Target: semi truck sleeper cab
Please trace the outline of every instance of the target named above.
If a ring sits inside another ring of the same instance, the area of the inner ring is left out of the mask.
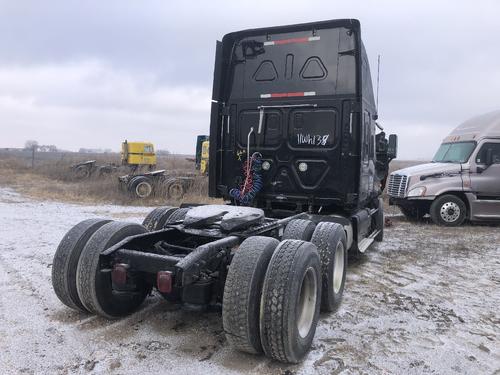
[[[399,206],[404,215],[411,220],[420,220],[428,213],[436,224],[448,226],[458,226],[466,220],[481,222],[500,220],[500,110],[472,118],[457,127],[443,141],[431,163],[416,166],[395,171],[390,176],[387,192],[390,197],[390,203]]]

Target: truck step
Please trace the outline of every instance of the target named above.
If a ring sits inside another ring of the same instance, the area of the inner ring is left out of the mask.
[[[363,239],[358,243],[358,246],[359,252],[364,253],[374,241],[375,237],[379,234],[380,230],[376,230],[370,234],[370,236]]]

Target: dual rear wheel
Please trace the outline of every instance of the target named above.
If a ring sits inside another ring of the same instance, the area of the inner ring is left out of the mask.
[[[228,271],[223,298],[223,324],[229,343],[239,350],[251,353],[263,352],[271,358],[288,363],[298,363],[310,348],[315,333],[320,311],[335,311],[340,304],[344,287],[347,256],[343,227],[334,223],[321,223],[317,225],[304,220],[290,223],[286,234],[288,238],[280,242],[274,238],[257,236],[246,239],[235,252]],[[55,254],[52,272],[52,283],[57,296],[68,307],[112,319],[126,315],[134,311],[142,304],[152,287],[141,274],[127,273],[126,288],[118,288],[112,283],[111,272],[113,265],[108,263],[102,252],[130,236],[160,229],[167,223],[181,221],[188,209],[174,209],[170,207],[162,207],[153,211],[144,221],[144,225],[95,219],[87,220],[76,225],[65,235]]]
[[[144,220],[142,224],[148,231],[154,231],[163,229],[164,226],[172,215],[179,209],[175,207],[167,206],[163,206],[155,209],[148,214]]]
[[[166,181],[152,177],[141,175],[133,176],[126,186],[126,188],[132,197],[143,199],[150,197],[154,194],[157,195],[164,193],[167,199],[177,200],[181,200],[190,186],[192,181],[186,178],[171,178]]]
[[[130,274],[126,290],[120,290],[114,287],[111,278],[111,265],[106,263],[100,255],[105,250],[129,236],[147,232],[143,225],[123,222],[114,222],[109,220],[91,219],[82,222],[73,227],[64,237],[55,253],[52,268],[52,284],[57,297],[70,308],[103,316],[112,319],[129,314],[142,304],[151,288],[140,275]]]
[[[52,284],[57,297],[67,306],[78,311],[94,313],[109,318],[114,318],[128,314],[140,306],[150,291],[152,286],[146,283],[144,277],[139,273],[127,272],[127,278],[126,288],[118,288],[113,285],[111,278],[111,264],[107,264],[105,258],[100,256],[103,251],[130,236],[162,229],[171,220],[178,221],[183,219],[187,210],[165,206],[153,210],[145,219],[142,225],[124,222],[114,222],[110,220],[92,219],[82,221],[69,230],[61,241],[54,255],[52,267]]]
[[[266,237],[251,237],[245,240],[236,251],[230,266],[225,284],[223,304],[223,326],[229,343],[237,349],[249,353],[264,353],[271,358],[288,363],[298,363],[310,348],[315,333],[320,311],[335,311],[340,305],[344,288],[347,257],[345,233],[340,225],[333,223],[321,223],[316,226],[309,220],[292,220],[285,229],[282,242]]]
[[[90,312],[111,319],[127,315],[138,308],[149,293],[152,286],[147,284],[144,277],[138,274],[128,273],[127,288],[115,288],[111,278],[112,265],[107,263],[105,258],[99,256],[103,251],[116,244],[127,237],[148,232],[142,225],[123,222],[111,222],[104,225],[93,234],[82,250],[76,271],[76,283],[78,295],[83,305]]]
[[[53,288],[57,296],[64,304],[73,309],[88,312],[82,303],[77,291],[76,278],[77,267],[80,257],[85,245],[93,234],[101,227],[110,222],[109,220],[95,219],[90,219],[81,222],[73,227],[62,239],[54,255],[52,266],[52,282]]]
[[[340,224],[331,222],[321,222],[316,225],[311,220],[296,219],[289,222],[284,231],[282,239],[295,239],[305,241],[309,241],[317,247],[321,262],[321,278],[322,294],[321,311],[326,312],[335,312],[341,303],[345,281],[347,265],[347,243],[345,231]]]

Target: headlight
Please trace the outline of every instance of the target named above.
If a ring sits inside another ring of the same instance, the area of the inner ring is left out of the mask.
[[[426,187],[425,187],[421,186],[423,187],[418,187],[410,190],[408,194],[408,197],[418,197],[423,196],[426,192]]]

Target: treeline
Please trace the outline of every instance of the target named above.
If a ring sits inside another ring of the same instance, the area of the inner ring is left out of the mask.
[[[35,140],[29,140],[25,142],[25,146],[24,149],[27,150],[34,150],[38,152],[54,152],[61,151],[54,145],[41,145]]]
[[[28,140],[25,142],[24,151],[47,152],[68,152],[58,148],[54,145],[41,145],[35,140]],[[113,149],[105,148],[107,149],[95,148],[80,148],[77,153],[98,154],[103,154],[114,153]],[[173,155],[170,151],[162,149],[160,149],[155,151],[158,156],[164,156]]]

